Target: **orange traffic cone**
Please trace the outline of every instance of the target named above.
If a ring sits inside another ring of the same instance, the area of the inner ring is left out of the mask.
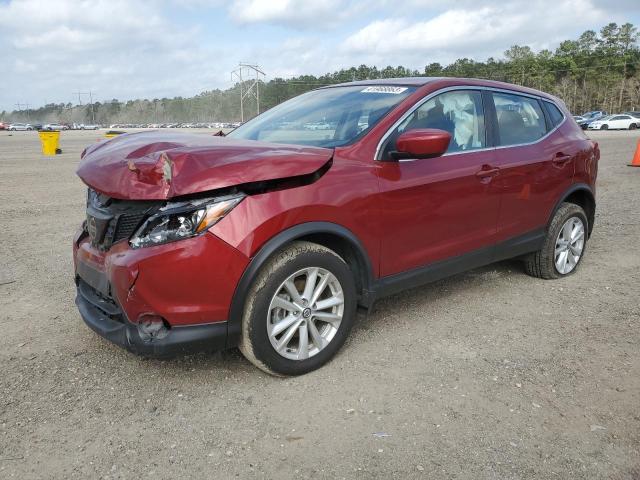
[[[629,164],[629,166],[636,167],[640,167],[640,141],[638,141],[638,144],[633,158],[631,164]]]

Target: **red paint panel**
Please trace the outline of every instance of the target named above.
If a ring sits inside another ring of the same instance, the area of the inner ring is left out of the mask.
[[[476,175],[484,165],[491,165],[494,157],[494,151],[482,151],[407,162],[379,162],[380,192],[379,204],[381,212],[379,220],[385,225],[382,237],[381,276],[387,276],[492,245],[495,241],[500,193],[492,185],[493,177],[480,177]]]
[[[313,184],[247,197],[225,218],[213,227],[210,231],[249,257],[254,256],[265,243],[282,231],[293,226],[308,222],[330,222],[338,224],[350,230],[362,243],[376,272],[380,239],[384,226],[379,220],[377,201],[378,191],[378,183],[374,169],[374,162],[367,163],[351,160],[341,156],[345,151],[338,149],[332,166],[326,174]]]
[[[500,168],[500,174],[495,181],[501,192],[501,200],[497,240],[502,241],[530,231],[546,227],[553,210],[562,195],[575,182],[574,177],[577,164],[584,165],[586,158],[592,155],[592,146],[578,127],[567,121],[548,137],[537,143],[530,145],[496,149],[496,166]],[[595,184],[587,179],[586,184]]]
[[[135,322],[142,313],[154,313],[162,316],[172,325],[186,325],[227,320],[229,307],[235,287],[248,263],[247,257],[209,233],[200,236],[168,244],[132,250],[126,242],[118,242],[107,252],[101,252],[92,247],[88,240],[81,241],[76,254],[76,261],[84,262],[106,275],[110,283],[113,294],[131,321]]]

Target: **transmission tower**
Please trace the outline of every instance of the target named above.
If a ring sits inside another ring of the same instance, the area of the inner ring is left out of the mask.
[[[25,111],[26,109],[27,119],[30,120],[30,104],[28,103],[16,103],[15,105],[20,113],[23,111],[23,106],[24,108]]]
[[[93,102],[92,97],[93,92],[91,91],[87,92],[83,92],[77,91],[79,92],[73,92],[73,93],[78,95],[78,101],[80,106],[82,106],[82,95],[88,95],[91,107],[91,109],[92,123],[95,124],[95,115]]]
[[[259,65],[255,65],[246,63],[239,63],[238,67],[231,72],[231,79],[238,82],[240,86],[240,101],[241,121],[244,122],[244,112],[245,98],[251,97],[256,99],[256,111],[258,115],[260,112],[260,96],[259,92],[260,78],[265,79],[265,73],[260,69]],[[247,87],[244,82],[249,82]]]

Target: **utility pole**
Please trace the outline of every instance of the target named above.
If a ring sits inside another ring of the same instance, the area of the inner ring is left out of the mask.
[[[231,72],[231,79],[237,81],[240,85],[240,104],[241,122],[244,122],[244,100],[248,97],[252,97],[256,99],[256,111],[258,115],[260,112],[260,96],[259,91],[260,77],[261,75],[264,81],[265,74],[258,65],[255,65],[241,62],[236,69]],[[246,88],[245,81],[251,80],[251,83]],[[252,78],[254,74],[256,78]]]
[[[92,99],[92,93],[93,92],[89,91],[89,96],[91,105],[92,123],[94,126],[95,124],[95,118],[94,105]]]

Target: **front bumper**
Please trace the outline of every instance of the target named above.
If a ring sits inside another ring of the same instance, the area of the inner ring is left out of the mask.
[[[101,336],[133,353],[149,357],[157,357],[161,358],[210,350],[221,350],[226,348],[227,330],[227,322],[219,322],[207,324],[177,327],[172,327],[164,338],[149,340],[143,339],[136,325],[126,319],[119,307],[99,296],[96,291],[78,277],[76,304],[85,323],[95,332]]]
[[[219,350],[233,346],[227,343],[227,318],[235,288],[248,262],[247,258],[235,249],[210,233],[177,242],[147,248],[131,249],[126,241],[117,242],[106,252],[92,246],[85,234],[79,232],[74,240],[75,279],[77,287],[76,304],[85,323],[98,334],[132,352],[147,356],[162,357],[205,350]],[[150,316],[161,317],[165,327],[161,336],[150,336],[139,328],[139,321]]]

